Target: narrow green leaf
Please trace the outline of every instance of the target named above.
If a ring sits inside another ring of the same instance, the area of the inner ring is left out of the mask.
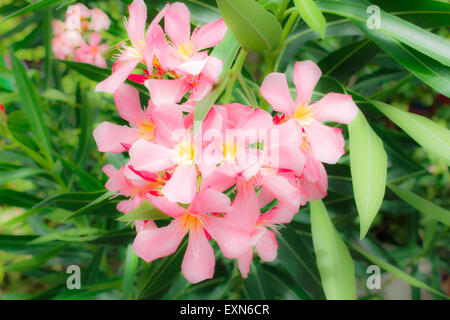
[[[322,201],[318,200],[310,202],[311,222],[312,235],[315,254],[323,286],[327,299],[331,300],[340,299],[356,299],[356,293],[355,270],[353,261],[347,248],[337,232],[328,216],[326,209]]]
[[[219,79],[221,79],[228,73],[230,68],[237,53],[240,47],[239,43],[230,31],[227,31],[223,39],[212,51],[210,55],[223,61],[223,68]]]
[[[94,109],[93,105],[90,100],[87,99],[86,94],[81,95],[80,115],[81,113],[80,119],[81,133],[79,136],[78,148],[76,156],[76,162],[79,167],[83,168],[87,159],[89,155],[89,151],[91,150],[91,146],[93,138],[92,131],[93,131],[94,113]]]
[[[430,217],[435,220],[439,221],[449,226],[450,224],[450,211],[447,210],[421,197],[410,191],[401,188],[397,186],[392,184],[388,184],[388,188],[394,192],[397,196],[407,203],[425,215]]]
[[[406,112],[382,102],[376,101],[371,101],[372,104],[381,112],[393,122],[406,132],[409,136],[426,149],[442,159],[449,165],[450,163],[450,131],[447,129],[437,124],[431,120],[420,115]]]
[[[129,222],[133,222],[137,220],[155,220],[166,219],[170,217],[157,209],[153,206],[148,201],[144,201],[139,207],[132,211],[122,216],[117,219],[118,221]]]
[[[41,201],[41,199],[27,193],[4,188],[0,188],[0,203],[4,205],[26,208],[30,208],[32,207]]]
[[[450,298],[444,294],[432,288],[426,284],[421,281],[416,279],[397,267],[390,264],[382,259],[363,250],[351,244],[349,244],[353,249],[372,262],[393,275],[415,287],[423,288],[431,292],[439,295],[448,299]]]
[[[52,73],[52,62],[51,58],[52,52],[52,40],[53,36],[52,21],[52,13],[50,7],[46,7],[44,10],[43,21],[43,26],[44,46],[45,50],[44,67],[44,82],[43,87],[45,91],[50,85],[50,81]]]
[[[363,238],[366,234],[382,203],[385,191],[387,171],[387,156],[382,141],[371,128],[361,111],[360,111],[357,116],[348,126],[350,141],[350,164],[354,195],[360,219],[360,237]]]
[[[132,290],[136,279],[137,270],[139,261],[139,257],[134,253],[132,245],[131,244],[127,246],[126,254],[124,271],[123,282],[123,295],[125,299],[129,299],[133,298],[133,294]]]
[[[302,18],[308,25],[312,29],[320,35],[323,40],[325,38],[326,26],[326,21],[321,11],[317,6],[313,0],[294,0],[294,3],[300,14]]]
[[[280,25],[275,17],[254,0],[217,0],[217,4],[222,14],[223,18],[229,29],[244,48],[250,50],[261,51],[265,50],[269,51],[274,49],[278,45],[282,30]]]
[[[28,259],[23,260],[15,262],[5,266],[4,271],[6,272],[19,271],[21,272],[34,269],[40,266],[45,264],[48,260],[56,256],[69,246],[65,244],[53,248],[43,253],[37,255]]]
[[[40,174],[46,171],[43,170],[38,168],[22,168],[20,169],[5,171],[0,172],[0,185],[3,185],[11,181],[19,179],[23,179],[29,177]]]
[[[51,153],[51,148],[49,136],[43,118],[43,112],[37,96],[36,90],[32,85],[26,73],[26,71],[22,63],[17,58],[12,50],[10,50],[11,62],[17,86],[21,99],[23,107],[28,117],[35,136],[35,139],[46,159],[52,164],[53,160]]]
[[[41,1],[36,1],[21,9],[3,18],[0,22],[3,22],[13,17],[21,15],[39,9],[47,7],[53,4],[55,4],[61,2],[68,2],[68,0],[39,0]]]
[[[419,27],[407,21],[387,13],[380,11],[380,24],[378,29],[372,29],[379,33],[383,33],[407,45],[445,65],[450,67],[450,43],[449,41]],[[331,1],[322,1],[318,2],[318,6],[324,12],[330,13],[346,17],[352,20],[365,24],[369,15],[367,12],[367,2],[360,0],[354,0],[345,2]]]
[[[117,193],[110,191],[108,191],[97,198],[91,202],[87,205],[77,210],[71,215],[65,218],[65,221],[72,218],[80,216],[85,215],[97,209],[103,204],[107,203],[109,205],[108,206],[112,204],[107,200]]]

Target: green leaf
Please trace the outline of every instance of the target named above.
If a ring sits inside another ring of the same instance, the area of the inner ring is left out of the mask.
[[[387,171],[387,156],[382,141],[371,128],[361,111],[360,111],[357,116],[348,126],[350,142],[350,164],[354,195],[357,208],[360,219],[360,237],[363,238],[366,234],[382,203],[385,191]]]
[[[107,204],[108,208],[112,205],[111,201],[108,201],[109,199],[110,198],[116,194],[116,192],[110,191],[108,191],[97,198],[91,202],[87,205],[77,210],[72,214],[66,217],[65,221],[72,218],[88,214],[95,210],[96,210],[101,206]]]
[[[32,85],[26,73],[26,71],[22,63],[17,58],[12,50],[10,50],[11,62],[17,86],[24,110],[25,110],[34,133],[35,139],[46,158],[52,165],[53,161],[51,151],[51,147],[48,133],[43,118],[43,111],[39,102],[35,88]]]
[[[217,0],[217,4],[222,14],[223,18],[229,29],[244,48],[249,50],[260,51],[266,50],[267,51],[273,50],[278,45],[282,30],[280,25],[276,18],[259,4],[253,0]]]
[[[55,4],[61,2],[67,2],[67,0],[41,0],[30,4],[27,6],[5,17],[1,20],[2,23],[7,20],[13,17],[17,16],[43,8],[47,7],[53,4]]]
[[[18,207],[27,208],[31,208],[42,200],[32,195],[26,193],[13,190],[4,188],[0,188],[0,203],[4,205],[8,205]]]
[[[356,299],[356,293],[355,270],[353,261],[347,248],[337,232],[328,216],[325,206],[320,200],[310,201],[311,215],[311,226],[314,249],[322,283],[327,299],[331,300],[340,299]]]
[[[394,192],[397,196],[410,205],[422,213],[426,216],[428,216],[437,221],[439,221],[449,226],[450,224],[450,211],[447,210],[419,196],[412,192],[403,189],[397,186],[392,184],[388,184],[388,188]]]
[[[117,219],[118,221],[129,222],[133,222],[136,220],[155,220],[166,219],[170,217],[168,216],[151,205],[149,201],[144,201],[139,207],[132,211],[124,215],[123,215]]]
[[[91,146],[93,138],[92,131],[93,133],[94,111],[94,107],[92,103],[88,100],[85,94],[81,95],[80,115],[81,113],[80,119],[81,133],[79,139],[78,148],[76,156],[76,162],[79,167],[83,168],[86,162],[89,155],[89,151],[91,150]]]
[[[64,60],[58,60],[64,63],[68,66],[73,70],[77,72],[91,80],[96,82],[100,82],[110,76],[112,72],[111,69],[98,67],[93,65],[84,63]],[[139,90],[144,96],[149,97],[149,93],[147,88],[145,86],[129,80],[127,79],[125,82]]]
[[[318,64],[324,75],[332,76],[342,82],[347,80],[351,76],[356,73],[361,69],[378,53],[378,49],[374,43],[367,39],[355,42],[341,48],[331,53],[319,61]]]
[[[29,177],[40,174],[46,171],[43,170],[38,168],[22,168],[20,169],[12,170],[0,172],[0,185],[3,185],[9,182],[14,180],[21,179]]]
[[[393,122],[406,132],[409,136],[426,149],[445,161],[449,166],[450,162],[450,131],[429,119],[419,115],[404,111],[379,101],[371,101],[372,104],[381,112]]]
[[[123,295],[125,299],[129,299],[133,297],[132,292],[136,278],[137,271],[139,260],[139,258],[134,252],[132,245],[131,244],[127,246],[126,254],[124,271],[123,282]]]
[[[235,58],[240,47],[239,43],[230,31],[227,31],[223,39],[212,51],[210,55],[223,61],[223,68],[219,79],[222,79],[229,71],[234,59]]]
[[[402,280],[408,283],[412,286],[425,289],[448,299],[450,298],[444,294],[432,288],[426,284],[416,279],[397,267],[390,264],[382,259],[363,250],[351,244],[349,244],[353,249],[376,265]]]
[[[325,38],[326,26],[326,21],[321,11],[317,6],[313,0],[294,0],[294,3],[299,12],[302,19],[306,22],[308,26],[320,35],[323,40]]]
[[[4,271],[6,272],[21,271],[21,272],[34,269],[43,265],[50,259],[56,256],[69,246],[65,244],[53,248],[43,253],[37,255],[31,258],[15,262],[5,266]]]
[[[150,276],[145,283],[141,288],[137,297],[137,299],[145,299],[149,298],[153,295],[161,291],[171,284],[175,279],[175,275],[180,274],[180,268],[186,247],[188,242],[187,239],[184,239],[175,253],[161,260],[155,269],[151,272]]]
[[[273,286],[273,290],[279,290],[283,292],[286,290],[292,294],[296,299],[303,300],[310,300],[311,298],[303,288],[297,284],[295,280],[289,274],[278,268],[271,266],[267,264],[262,264],[263,268],[267,270],[267,277],[271,279],[271,283]]]
[[[52,62],[51,58],[52,54],[52,40],[53,36],[52,21],[52,13],[50,7],[46,7],[44,10],[43,26],[44,42],[45,53],[44,64],[44,83],[43,87],[45,91],[50,85],[50,81],[52,73]]]
[[[449,41],[419,27],[402,19],[384,12],[380,10],[380,25],[378,29],[373,29],[375,32],[384,34],[407,45],[447,66],[450,66],[450,43]],[[322,1],[318,2],[318,6],[324,12],[344,16],[352,20],[365,24],[369,15],[367,12],[367,2],[360,0],[353,0],[344,2],[330,1]]]

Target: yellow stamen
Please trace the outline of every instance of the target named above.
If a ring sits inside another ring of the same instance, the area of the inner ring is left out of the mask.
[[[308,119],[311,115],[311,111],[310,110],[307,106],[301,105],[296,110],[294,116],[295,119],[300,120],[304,120]]]
[[[202,223],[200,219],[192,215],[190,215],[188,211],[183,215],[183,216],[181,219],[181,224],[183,229],[191,231],[198,231],[202,229]]]
[[[188,164],[193,163],[195,155],[195,150],[193,144],[189,141],[183,141],[175,146],[176,155],[174,161],[181,163]]]
[[[149,140],[153,138],[155,126],[152,122],[148,121],[143,121],[138,125],[139,133],[138,133],[140,137],[145,139],[149,139]]]

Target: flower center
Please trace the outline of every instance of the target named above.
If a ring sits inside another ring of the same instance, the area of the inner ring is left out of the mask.
[[[148,121],[143,121],[138,125],[139,133],[138,133],[141,138],[148,139],[152,139],[153,137],[155,126],[152,122]]]
[[[202,229],[203,229],[201,220],[197,217],[193,215],[189,214],[188,210],[182,217],[181,220],[181,225],[184,230],[194,231],[199,231]]]
[[[297,120],[304,121],[302,120],[306,120],[311,117],[311,112],[309,108],[306,106],[302,105],[298,107],[295,112],[294,117]]]
[[[227,161],[233,161],[236,159],[237,155],[237,144],[233,141],[223,142],[223,152],[224,160]]]
[[[187,43],[180,44],[177,48],[177,52],[180,57],[185,60],[189,59],[193,54],[194,51],[192,46],[191,42],[187,42]]]
[[[183,141],[175,146],[175,157],[174,161],[180,164],[192,164],[194,160],[195,154],[195,150],[193,144],[189,141]]]

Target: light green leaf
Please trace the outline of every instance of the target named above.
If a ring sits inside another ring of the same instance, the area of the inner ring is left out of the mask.
[[[447,225],[450,225],[450,212],[447,210],[419,196],[412,192],[403,189],[397,186],[392,184],[388,184],[389,189],[391,189],[397,196],[410,205],[425,215],[430,217],[435,220],[439,221]]]
[[[294,0],[294,3],[304,21],[308,24],[309,27],[318,33],[323,40],[325,37],[326,25],[326,21],[321,11],[317,6],[313,0]]]
[[[12,50],[10,50],[11,62],[17,86],[24,110],[25,110],[34,133],[36,142],[39,146],[46,159],[52,164],[53,160],[51,153],[51,148],[49,136],[43,118],[43,111],[39,102],[36,90],[32,85],[28,77],[25,69],[22,63],[17,58]]]
[[[36,1],[13,13],[5,17],[0,21],[3,22],[13,17],[27,13],[33,11],[50,6],[50,5],[65,1],[66,2],[68,1],[66,0],[39,0],[41,1]]]
[[[365,257],[372,262],[393,275],[415,287],[423,288],[429,291],[439,295],[448,299],[449,297],[438,291],[432,288],[426,284],[415,278],[411,276],[402,270],[390,264],[382,259],[367,252],[357,247],[350,244],[353,249]]]
[[[383,146],[383,142],[372,129],[365,118],[361,111],[357,116],[348,126],[350,141],[350,166],[352,178],[354,196],[360,220],[360,237],[363,238],[366,234],[382,203],[385,191],[387,171],[387,156]]]
[[[282,30],[280,25],[276,18],[259,4],[253,0],[217,0],[217,4],[222,14],[223,18],[229,29],[244,48],[250,50],[261,51],[265,50],[269,51],[274,49],[278,45]]]
[[[356,299],[356,293],[355,270],[353,261],[347,248],[337,232],[328,216],[326,209],[322,201],[318,200],[310,202],[311,220],[311,226],[314,249],[322,283],[327,299],[331,300],[342,299]]]
[[[123,215],[116,220],[126,222],[132,222],[136,220],[155,220],[166,219],[170,217],[157,209],[153,206],[148,201],[144,201],[139,207],[132,211],[124,215]]]
[[[45,171],[44,170],[37,168],[22,168],[20,169],[5,171],[0,172],[0,185],[3,185],[13,180],[26,178],[32,176],[43,173]]]
[[[371,101],[372,104],[381,112],[393,122],[406,132],[409,136],[426,149],[442,159],[449,165],[450,163],[450,131],[447,129],[437,124],[431,120],[422,116],[401,110],[385,103],[377,101]]]
[[[133,247],[130,243],[127,248],[125,262],[124,274],[123,279],[123,295],[126,300],[132,298],[132,291],[136,278],[137,269],[139,261],[139,257],[134,253]]]
[[[218,79],[222,79],[228,72],[238,51],[240,47],[239,43],[230,31],[227,31],[223,39],[211,52],[211,56],[219,59],[223,61],[223,65],[221,75]]]

